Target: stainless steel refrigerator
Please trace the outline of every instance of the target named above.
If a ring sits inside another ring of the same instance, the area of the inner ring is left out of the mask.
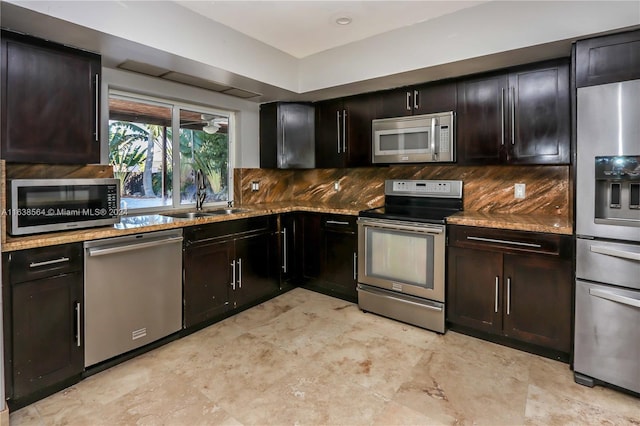
[[[574,375],[576,382],[590,386],[601,381],[635,392],[640,392],[640,79],[622,82],[579,88],[577,92],[576,249],[576,278]]]

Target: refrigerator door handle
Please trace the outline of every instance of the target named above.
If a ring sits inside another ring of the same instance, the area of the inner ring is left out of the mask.
[[[592,252],[611,256],[631,260],[640,261],[640,253],[636,253],[628,251],[615,249],[601,246],[591,245],[589,250]]]
[[[613,292],[595,288],[589,288],[589,294],[593,296],[630,306],[640,308],[640,299],[631,298],[617,294]]]

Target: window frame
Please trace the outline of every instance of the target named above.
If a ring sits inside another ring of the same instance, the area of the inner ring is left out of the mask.
[[[227,206],[228,202],[234,203],[234,178],[235,159],[236,115],[236,111],[219,109],[212,106],[188,102],[176,99],[157,96],[151,96],[133,91],[109,87],[107,93],[107,135],[106,144],[108,144],[108,128],[110,112],[108,108],[109,100],[113,97],[130,101],[136,101],[171,108],[171,118],[172,136],[171,141],[172,153],[172,165],[173,171],[171,185],[172,192],[171,199],[171,205],[163,205],[159,206],[128,209],[125,215],[136,215],[194,208],[196,202],[181,204],[180,188],[181,184],[181,173],[175,171],[180,169],[180,111],[185,110],[220,116],[228,117],[227,137],[228,141],[227,179],[228,185],[228,196],[226,201],[206,202],[203,207],[214,207]]]

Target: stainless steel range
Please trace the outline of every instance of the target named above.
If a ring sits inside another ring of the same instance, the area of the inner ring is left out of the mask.
[[[640,393],[640,119],[640,79],[582,88],[577,89],[577,116],[576,289],[575,312],[575,354],[574,369],[576,382],[592,386],[596,382],[601,381]]]
[[[445,279],[446,217],[462,209],[462,181],[434,180],[386,180],[385,185],[385,206],[360,212],[358,222],[358,304],[362,310],[382,315],[441,333],[445,332]]]

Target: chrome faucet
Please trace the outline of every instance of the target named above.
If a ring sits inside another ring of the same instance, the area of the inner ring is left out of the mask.
[[[206,197],[206,188],[204,175],[201,169],[196,170],[196,210],[198,211],[202,210],[203,205]]]

